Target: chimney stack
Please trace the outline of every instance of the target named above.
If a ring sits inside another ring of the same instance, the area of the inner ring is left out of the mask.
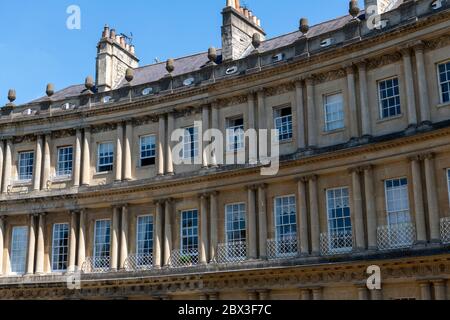
[[[139,65],[139,60],[135,54],[135,49],[127,40],[124,36],[117,34],[115,29],[111,29],[107,26],[105,26],[102,34],[102,38],[98,44],[97,49],[96,78],[95,83],[98,90],[102,92],[116,89],[124,79],[127,68],[136,69]]]
[[[261,27],[260,21],[254,13],[250,9],[241,7],[239,0],[226,0],[226,6],[222,12],[223,17],[222,34],[222,57],[223,61],[228,61],[240,59],[250,46],[252,46],[252,40],[255,33],[259,34],[262,41],[264,41],[266,35],[264,31]]]
[[[381,14],[383,13],[391,10],[395,4],[399,2],[399,0],[364,0],[365,9],[366,13],[366,17],[369,14]]]

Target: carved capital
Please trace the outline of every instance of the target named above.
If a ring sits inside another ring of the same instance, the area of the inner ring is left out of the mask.
[[[430,152],[429,153],[425,153],[420,155],[420,159],[423,160],[427,159],[430,160],[434,159],[435,155],[434,153]]]

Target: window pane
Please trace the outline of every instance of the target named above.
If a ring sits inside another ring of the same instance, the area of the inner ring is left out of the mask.
[[[69,224],[56,224],[53,226],[52,249],[52,270],[56,272],[61,271],[66,271],[68,262],[68,246]]]
[[[58,176],[71,176],[72,174],[73,160],[73,147],[69,146],[71,147],[64,147],[58,148],[58,158],[56,174]]]
[[[34,156],[34,152],[32,151],[30,152],[20,152],[19,154],[18,173],[18,177],[20,181],[26,181],[31,180],[33,176]]]
[[[99,220],[95,222],[94,248],[94,257],[97,258],[110,257],[110,220]]]
[[[138,217],[137,224],[137,247],[136,251],[138,255],[151,255],[153,252],[153,216],[142,216]]]
[[[24,226],[22,227],[13,227],[12,231],[11,248],[11,272],[17,274],[25,274],[25,268],[27,256],[28,238],[28,227]]]
[[[275,208],[276,236],[278,240],[283,240],[296,239],[297,235],[296,229],[296,201],[295,196],[288,196],[284,197],[279,197],[275,198]]]
[[[226,243],[235,242],[246,242],[246,211],[245,204],[231,204],[225,206],[226,222]]]
[[[343,101],[343,97],[341,93],[337,94],[325,96],[324,102],[325,100],[324,112],[325,110],[325,131],[331,131],[339,129],[344,128],[344,120]]]
[[[407,178],[401,178],[399,179],[392,179],[385,181],[386,204],[388,219],[389,224],[408,223],[410,222],[409,205],[409,200]]]
[[[114,154],[114,145],[111,143],[102,143],[98,145],[98,172],[108,172],[113,170]]]
[[[140,152],[141,166],[151,165],[155,165],[156,153],[156,137],[154,136],[146,136],[140,138]]]
[[[278,131],[279,139],[279,141],[284,141],[292,139],[293,134],[292,131],[292,111],[291,107],[286,107],[288,108],[283,108],[276,110],[275,111],[275,116],[274,121],[275,127]]]
[[[400,101],[399,87],[399,83],[398,78],[390,79],[378,82],[379,97],[380,113],[382,118],[386,118],[396,116],[401,114]]]
[[[184,254],[197,254],[198,250],[198,211],[196,210],[181,211],[182,228],[181,233],[182,233],[181,244],[181,248]]]
[[[445,63],[438,65],[439,78],[441,93],[441,103],[446,103],[450,102],[450,61]]]

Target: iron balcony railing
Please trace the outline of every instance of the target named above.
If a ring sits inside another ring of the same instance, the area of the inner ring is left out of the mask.
[[[450,217],[446,217],[441,219],[441,240],[443,244],[450,244]]]
[[[416,233],[414,225],[411,223],[402,223],[400,224],[395,224],[383,226],[378,227],[377,233],[378,249],[381,250],[390,250],[397,249],[410,248],[414,245],[416,238]]]
[[[84,273],[105,273],[110,271],[111,270],[110,265],[110,257],[87,257],[85,261],[82,266],[81,271]]]
[[[149,254],[133,254],[129,255],[125,261],[124,267],[126,271],[134,271],[145,270],[149,270],[153,268],[153,257],[151,253]]]
[[[170,258],[170,267],[173,268],[182,268],[194,266],[198,264],[199,262],[199,257],[198,250],[196,249],[191,249],[187,250],[172,250]]]
[[[321,255],[325,256],[342,254],[352,252],[354,247],[354,237],[352,231],[345,232],[341,232],[323,233],[320,236],[320,245]]]
[[[230,242],[226,243],[220,244],[217,247],[215,262],[220,264],[239,263],[245,261],[247,258],[247,246],[246,242]]]
[[[293,258],[298,256],[298,242],[296,237],[286,237],[288,238],[272,239],[267,240],[267,257],[269,260],[286,259]]]

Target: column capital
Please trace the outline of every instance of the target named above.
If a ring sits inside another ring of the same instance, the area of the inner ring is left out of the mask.
[[[156,205],[160,205],[164,204],[165,200],[166,199],[155,199],[154,201],[153,199],[153,204]]]
[[[402,46],[398,48],[398,49],[402,56],[406,58],[411,56],[411,48],[410,44],[408,44],[403,46]]]
[[[417,40],[419,41],[415,41],[412,45],[412,47],[415,52],[419,52],[419,51],[423,52],[425,48],[425,43],[421,40]]]
[[[361,169],[361,170],[365,171],[369,171],[374,169],[374,165],[370,164],[366,164],[368,165],[364,165],[360,167]]]
[[[425,160],[426,159],[431,160],[435,158],[435,154],[433,152],[429,152],[429,153],[420,154],[419,156],[421,160]]]
[[[305,77],[305,82],[307,86],[313,86],[315,83],[315,79],[313,75],[309,75],[306,79]]]
[[[363,167],[359,166],[357,167],[352,167],[348,169],[348,173],[351,174],[355,173],[359,174],[363,172],[363,170],[364,172]]]
[[[357,66],[359,70],[363,70],[365,71],[367,66],[367,62],[368,63],[366,59],[361,59],[363,60],[360,60],[356,62],[356,66]]]
[[[265,88],[263,87],[256,89],[256,93],[258,97],[258,98],[265,97]]]
[[[421,154],[414,154],[416,155],[412,155],[408,157],[408,160],[411,162],[417,161],[421,161],[422,159]]]
[[[3,222],[5,222],[7,220],[8,216],[6,215],[1,215],[0,217],[0,221]]]
[[[312,174],[314,175],[307,175],[300,178],[300,180],[301,178],[303,182],[316,181],[317,181],[318,177],[319,176]]]
[[[420,287],[422,287],[428,286],[432,283],[428,280],[420,280],[418,281],[417,282]]]
[[[174,199],[172,198],[167,198],[164,200],[165,204],[172,204],[174,201]]]
[[[295,86],[297,89],[301,89],[303,87],[304,79],[303,77],[298,77],[300,78],[295,79],[293,82]]]
[[[255,188],[260,189],[267,189],[268,185],[265,183],[259,183],[261,184],[257,184],[256,183]]]
[[[252,184],[253,185],[249,185],[245,186],[245,189],[248,190],[255,190],[257,188],[256,185]]]
[[[205,192],[206,193],[202,193],[198,194],[198,198],[201,200],[207,199],[209,197],[209,193]]]
[[[350,75],[355,73],[354,66],[354,64],[352,63],[347,63],[343,65],[342,66],[342,67],[345,71],[347,75]]]

